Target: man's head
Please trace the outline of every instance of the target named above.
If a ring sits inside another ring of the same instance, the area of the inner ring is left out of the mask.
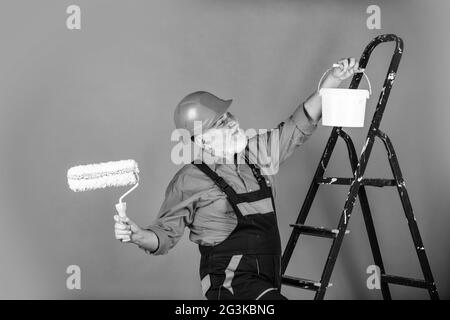
[[[227,112],[232,100],[223,100],[210,93],[203,91],[198,91],[188,95],[180,101],[175,111],[174,118],[176,127],[188,130],[191,136],[191,140],[208,152],[214,156],[220,158],[232,158],[233,155],[242,151],[245,147],[247,143],[247,138],[243,130],[239,128],[239,124],[237,120],[231,113]]]
[[[193,141],[213,156],[220,158],[231,159],[235,153],[240,153],[247,146],[247,138],[243,130],[239,127],[239,123],[231,113],[227,112],[219,118],[210,128],[200,134],[193,136]]]

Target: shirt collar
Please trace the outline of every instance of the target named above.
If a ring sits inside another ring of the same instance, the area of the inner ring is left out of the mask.
[[[219,161],[215,161],[213,156],[207,152],[201,148],[200,155],[199,159],[203,159],[203,162],[209,166],[212,170],[216,171],[217,167],[218,166],[224,164]],[[235,165],[237,161],[238,165],[246,163],[245,162],[245,148],[244,150],[238,153],[236,157],[236,154],[233,160]]]

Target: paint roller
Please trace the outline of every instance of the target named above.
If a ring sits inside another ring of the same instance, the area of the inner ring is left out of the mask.
[[[126,202],[123,202],[123,198],[126,196],[138,186],[139,182],[139,170],[136,161],[130,159],[128,160],[112,161],[108,162],[93,164],[75,166],[70,168],[67,173],[68,184],[70,189],[76,192],[89,191],[89,190],[102,189],[108,187],[116,187],[134,185],[119,198],[119,202],[115,206],[120,217],[126,218]]]

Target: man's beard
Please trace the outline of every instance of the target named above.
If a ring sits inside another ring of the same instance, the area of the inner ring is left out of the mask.
[[[239,153],[243,151],[247,145],[247,137],[242,129],[239,128],[237,134],[223,134],[223,141],[217,141],[217,143],[213,143],[212,148],[213,154],[218,157],[224,158],[228,160],[233,159],[234,154]],[[217,139],[220,140],[222,139]]]

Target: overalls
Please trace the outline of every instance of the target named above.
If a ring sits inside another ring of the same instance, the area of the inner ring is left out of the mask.
[[[245,160],[259,184],[259,190],[239,194],[205,163],[192,163],[214,181],[217,186],[225,193],[237,217],[237,225],[228,237],[222,242],[214,246],[198,245],[201,254],[200,269],[200,276],[203,293],[208,300],[243,299],[272,299],[276,300],[287,299],[280,293],[281,285],[281,244],[277,221],[273,196],[271,187],[267,185],[266,180],[261,174],[259,168],[249,162],[247,156]],[[265,199],[271,203],[272,208],[271,212],[250,214],[244,216],[239,209],[238,204],[245,202],[253,202]]]

